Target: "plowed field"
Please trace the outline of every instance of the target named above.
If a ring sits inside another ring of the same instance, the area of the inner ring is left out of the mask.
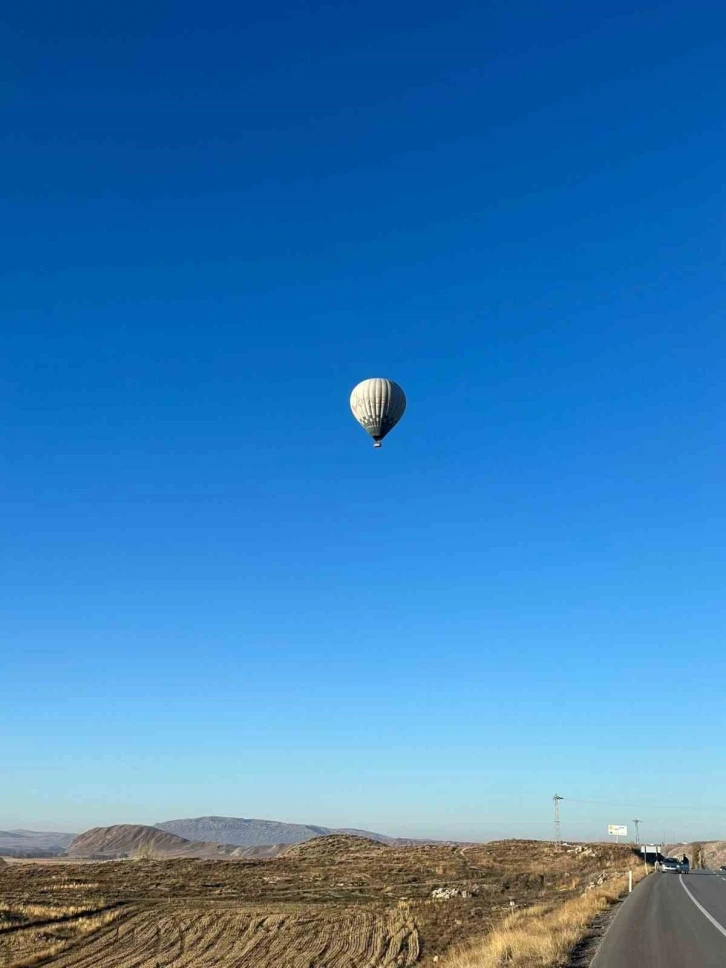
[[[503,842],[464,847],[454,845],[388,846],[358,838],[334,836],[303,843],[270,860],[129,860],[83,863],[9,863],[0,865],[0,968],[244,968],[409,968],[435,968],[452,945],[483,935],[516,908],[574,896],[599,877],[641,861],[625,845],[553,845],[537,842]]]
[[[142,910],[134,908],[118,913],[116,919],[81,937],[71,930],[73,921],[63,922],[73,936],[65,942],[53,931],[45,927],[47,946],[38,928],[31,924],[15,932],[15,953],[6,947],[2,964],[16,967],[41,961],[56,968],[200,968],[207,965],[222,968],[357,968],[406,968],[419,958],[419,941],[417,929],[405,911],[397,908],[383,914],[360,911],[342,912],[268,913],[253,911],[201,909],[161,905]],[[23,941],[30,940],[35,950],[32,959],[22,957],[29,947]],[[33,936],[23,940],[24,931]]]

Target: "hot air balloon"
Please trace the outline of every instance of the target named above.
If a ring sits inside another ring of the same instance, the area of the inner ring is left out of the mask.
[[[380,448],[382,440],[400,420],[406,408],[406,398],[403,389],[393,381],[381,378],[371,378],[363,381],[356,386],[351,393],[350,402],[351,409],[355,418],[374,440],[374,448]]]

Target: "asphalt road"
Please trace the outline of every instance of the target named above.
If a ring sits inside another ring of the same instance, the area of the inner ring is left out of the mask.
[[[591,968],[726,968],[726,873],[695,872],[684,876],[674,873],[654,873],[640,883],[623,904],[604,938]]]

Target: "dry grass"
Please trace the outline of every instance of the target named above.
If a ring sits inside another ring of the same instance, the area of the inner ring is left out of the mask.
[[[156,849],[153,844],[147,843],[148,844],[143,844],[136,848],[131,857],[131,859],[139,861],[148,860],[163,860],[163,854]]]
[[[99,882],[80,881],[71,879],[61,878],[60,880],[52,879],[52,888],[54,891],[61,890],[70,890],[79,892],[92,890],[99,888]]]
[[[0,905],[0,965],[12,968],[32,968],[51,959],[87,936],[92,935],[119,917],[122,912],[118,909],[101,911],[90,909],[86,906],[27,903],[4,904]]]
[[[54,920],[89,914],[89,905],[57,905],[37,903],[20,903],[12,904],[0,903],[0,918],[19,919],[23,921],[42,920]]]
[[[31,968],[34,959],[53,968],[225,968],[310,968],[311,964],[333,968],[401,968],[406,964],[441,965],[453,949],[470,953],[468,943],[505,924],[512,902],[519,913],[538,905],[546,918],[560,905],[581,894],[586,885],[604,876],[608,879],[639,861],[630,847],[604,844],[554,845],[545,842],[509,841],[470,846],[426,845],[391,847],[362,839],[338,836],[301,843],[272,860],[138,859],[90,862],[74,867],[35,863],[6,865],[0,868],[0,896],[6,907],[5,918],[0,904],[0,968]],[[95,929],[84,919],[99,915],[113,907],[114,924],[99,923]],[[450,900],[434,900],[431,892],[442,887],[456,889]],[[523,914],[514,921],[524,928]]]
[[[627,875],[612,877],[600,885],[558,905],[541,904],[515,912],[507,917],[501,925],[480,941],[454,951],[444,962],[444,968],[550,968],[557,968],[565,963],[574,946],[582,939],[595,916],[616,901],[627,888]],[[644,870],[634,871],[634,881],[640,880],[644,876]]]

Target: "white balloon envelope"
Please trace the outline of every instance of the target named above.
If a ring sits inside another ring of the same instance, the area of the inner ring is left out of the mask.
[[[375,448],[380,447],[382,439],[394,428],[403,415],[406,408],[406,397],[402,388],[393,381],[382,378],[371,378],[363,381],[356,386],[351,393],[350,404],[354,417],[373,439]]]

